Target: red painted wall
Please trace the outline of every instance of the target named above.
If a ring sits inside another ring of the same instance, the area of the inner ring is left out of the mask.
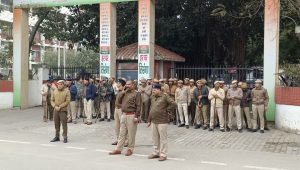
[[[0,92],[13,92],[13,81],[4,80],[0,80]]]

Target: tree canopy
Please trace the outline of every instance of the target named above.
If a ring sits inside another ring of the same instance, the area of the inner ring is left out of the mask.
[[[155,43],[186,57],[186,64],[205,65],[217,66],[220,65],[233,66],[242,65],[253,66],[262,65],[263,57],[264,13],[264,0],[232,0],[228,1],[220,0],[190,0],[186,1],[178,0],[160,0],[156,2],[156,30]],[[68,7],[70,14],[62,14],[58,8],[41,11],[34,14],[45,16],[45,11],[50,11],[46,16],[41,26],[41,30],[47,38],[51,38],[55,37],[61,40],[69,41],[75,43],[79,43],[87,49],[97,52],[99,47],[99,4],[94,5],[85,5]],[[294,33],[295,25],[293,20],[300,24],[300,5],[298,0],[281,0],[281,11],[280,58],[280,62],[299,62],[300,54],[300,43]],[[117,3],[117,45],[120,47],[137,42],[138,36],[138,7],[137,2]]]

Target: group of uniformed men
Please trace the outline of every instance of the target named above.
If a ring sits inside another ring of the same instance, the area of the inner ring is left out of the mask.
[[[93,117],[101,121],[114,119],[115,125],[116,140],[112,144],[117,145],[116,149],[108,154],[112,155],[121,154],[123,147],[128,147],[127,151],[125,155],[129,156],[133,154],[137,124],[142,121],[148,123],[148,127],[152,126],[152,137],[154,145],[154,151],[149,157],[149,159],[159,158],[159,162],[167,159],[167,126],[172,121],[175,125],[179,122],[179,127],[186,127],[187,129],[191,126],[198,130],[202,125],[203,130],[208,129],[212,131],[216,126],[220,126],[220,131],[224,132],[233,130],[233,119],[235,113],[237,130],[241,133],[244,125],[248,131],[257,132],[259,123],[260,132],[264,134],[264,129],[267,129],[265,117],[269,100],[267,90],[263,88],[261,80],[255,80],[255,89],[249,90],[246,82],[240,82],[233,80],[229,88],[225,86],[223,81],[215,81],[213,89],[209,87],[205,79],[197,80],[196,82],[192,79],[184,79],[184,81],[175,79],[149,79],[141,78],[140,81],[127,81],[122,77],[116,82],[114,78],[108,78],[94,79],[89,78],[79,79],[75,82],[68,78],[57,82],[50,79],[43,86],[41,92],[43,97],[44,115],[44,121],[54,120],[56,132],[55,137],[51,142],[59,141],[60,131],[60,123],[63,127],[63,132],[64,142],[67,143],[67,124],[72,122],[76,124],[79,117],[83,118],[85,124],[91,125]],[[252,108],[252,114],[249,113]]]

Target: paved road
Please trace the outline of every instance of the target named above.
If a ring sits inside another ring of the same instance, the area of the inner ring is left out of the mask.
[[[114,140],[113,122],[103,122],[88,126],[81,123],[75,125],[69,123],[69,143],[65,144],[61,142],[55,143],[49,143],[54,134],[54,127],[53,122],[46,123],[42,122],[42,108],[34,108],[23,111],[17,110],[8,110],[0,111],[0,170],[16,170],[25,169],[27,170],[56,169],[60,170],[104,169],[118,170],[122,168],[123,170],[142,169],[146,170],[161,169],[174,169],[178,168],[191,170],[196,169],[212,170],[216,169],[241,170],[245,169],[280,170],[299,170],[300,164],[300,136],[276,130],[267,131],[265,134],[245,132],[241,134],[236,132],[222,133],[218,131],[212,132],[200,130],[179,128],[172,125],[169,126],[169,160],[165,162],[159,162],[156,160],[149,160],[145,157],[152,151],[150,130],[143,124],[139,124],[136,144],[135,155],[131,157],[126,157],[123,155],[113,156],[109,156],[108,152],[115,148],[109,144]]]

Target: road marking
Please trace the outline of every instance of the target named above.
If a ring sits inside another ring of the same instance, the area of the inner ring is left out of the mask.
[[[112,151],[98,149],[95,151],[100,152],[108,153]]]
[[[82,150],[86,150],[88,148],[75,147],[64,147],[67,149],[71,149]]]
[[[56,145],[50,144],[40,144],[41,146],[50,147],[56,147]]]
[[[185,159],[181,158],[168,158],[170,157],[166,158],[170,160],[181,161],[185,161]],[[99,152],[108,153],[112,151],[107,150],[97,149],[96,151]],[[133,154],[133,156],[142,157],[148,157],[148,155],[140,154]]]
[[[29,142],[19,141],[5,140],[0,140],[0,142],[12,143],[23,144],[32,144]]]
[[[227,166],[227,164],[225,163],[217,162],[205,161],[201,161],[202,164],[207,164],[216,165],[223,166]]]
[[[289,170],[287,169],[281,169],[275,168],[263,167],[251,166],[247,165],[242,167],[247,168],[254,169],[267,170]]]

